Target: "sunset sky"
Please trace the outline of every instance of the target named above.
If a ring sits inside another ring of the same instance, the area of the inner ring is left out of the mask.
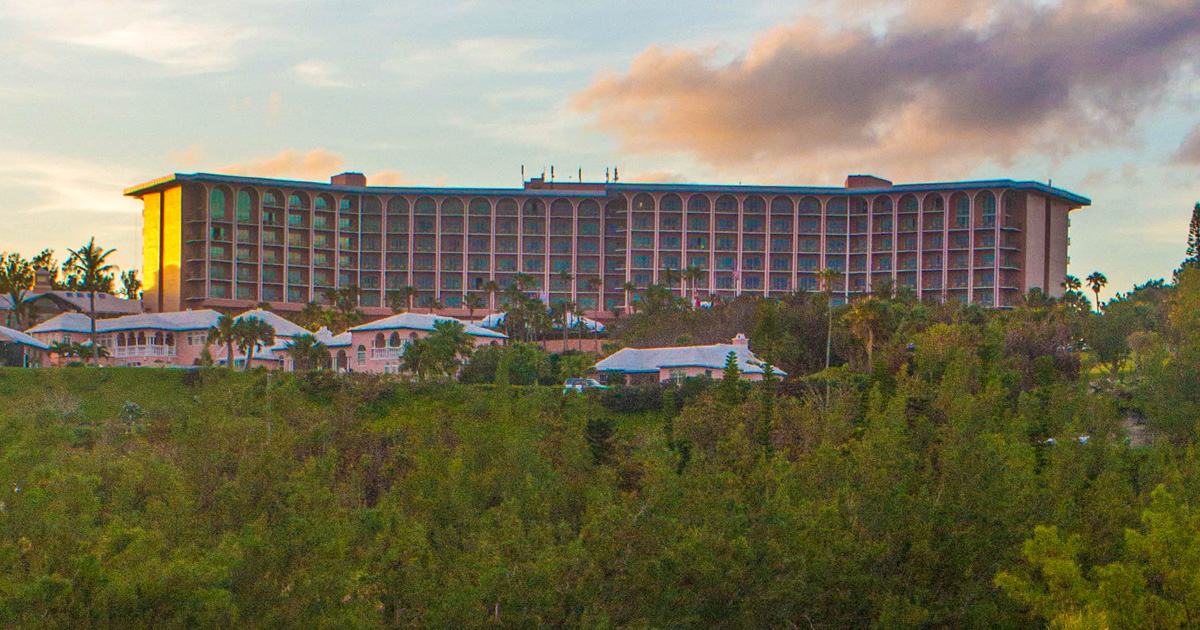
[[[374,185],[519,186],[521,164],[530,176],[554,165],[561,180],[581,169],[585,180],[603,179],[605,167],[619,166],[623,180],[840,185],[848,173],[870,173],[900,182],[998,178],[1046,181],[1093,199],[1093,205],[1072,214],[1070,272],[1080,277],[1099,269],[1110,278],[1110,294],[1147,279],[1167,277],[1183,257],[1190,210],[1200,191],[1200,0],[1069,0],[1058,2],[989,2],[981,0],[881,0],[614,2],[402,2],[0,0],[0,251],[66,250],[94,236],[127,268],[140,266],[140,205],[121,189],[174,172],[219,172],[324,180],[342,170],[363,171]]]

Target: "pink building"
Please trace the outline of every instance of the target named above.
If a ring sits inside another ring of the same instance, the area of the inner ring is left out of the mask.
[[[572,300],[588,317],[605,318],[624,310],[630,297],[625,285],[667,284],[689,296],[773,295],[819,289],[819,271],[832,268],[842,276],[834,285],[840,300],[853,299],[885,283],[931,300],[954,300],[988,306],[1012,306],[1034,287],[1056,296],[1067,271],[1069,213],[1091,202],[1081,195],[1033,181],[998,180],[902,184],[871,176],[850,175],[842,187],[613,183],[556,183],[534,178],[519,189],[369,187],[361,174],[345,173],[323,183],[209,174],[175,174],[128,189],[125,194],[143,200],[145,303],[147,310],[166,311],[206,308],[241,310],[267,300],[276,311],[296,310],[339,289],[359,288],[359,305],[369,317],[389,315],[388,299],[411,294],[415,305],[458,317],[504,310],[502,290],[521,274],[532,277],[533,291],[554,302]],[[695,279],[684,282],[663,273],[698,269]]]
[[[699,377],[722,379],[728,356],[732,352],[736,357],[741,380],[761,381],[765,374],[764,363],[750,351],[747,338],[740,333],[728,344],[650,348],[624,348],[596,364],[593,369],[602,373],[623,373],[634,382],[643,381],[660,382]],[[772,366],[774,374],[783,378],[787,373]]]
[[[476,346],[500,343],[507,339],[506,335],[469,323],[452,318],[411,312],[396,315],[351,328],[346,333],[330,339],[333,344],[330,348],[333,365],[340,371],[396,374],[400,372],[405,347],[412,340],[426,337],[435,330],[434,325],[439,322],[452,321],[462,323],[466,333],[473,338]]]

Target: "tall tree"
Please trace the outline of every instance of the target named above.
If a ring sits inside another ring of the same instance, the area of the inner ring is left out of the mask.
[[[125,298],[129,300],[140,300],[142,296],[142,290],[143,284],[141,278],[139,278],[137,270],[129,270],[122,273],[120,277],[122,286],[121,291]]]
[[[72,275],[78,278],[78,289],[89,293],[89,314],[91,321],[89,340],[93,347],[96,345],[96,332],[95,307],[96,293],[110,291],[113,283],[112,273],[116,270],[115,266],[107,262],[108,257],[117,250],[113,249],[106,250],[96,245],[94,237],[78,250],[71,250],[65,265]]]
[[[51,289],[60,290],[65,289],[65,285],[59,281],[60,266],[55,257],[52,249],[47,248],[41,251],[37,256],[33,257],[30,261],[32,265],[35,269],[43,269],[49,272]]]
[[[1090,275],[1086,277],[1085,281],[1089,287],[1095,294],[1096,306],[1097,311],[1101,310],[1099,294],[1102,288],[1106,285],[1108,281],[1105,275],[1098,271],[1094,271]]]
[[[693,265],[683,271],[683,278],[686,280],[688,288],[690,291],[690,298],[691,305],[694,305],[696,300],[696,288],[699,280],[703,278],[706,274],[705,270],[697,266]]]
[[[254,357],[262,347],[273,345],[275,341],[275,329],[268,323],[256,317],[248,317],[239,319],[234,328],[239,348],[246,356],[242,371],[248,371]]]
[[[829,368],[831,363],[832,313],[833,286],[835,281],[842,278],[842,272],[832,268],[827,268],[820,272],[819,277],[823,291],[826,295],[827,301],[827,332],[825,365],[825,369]]]
[[[477,293],[469,293],[465,295],[464,294],[463,303],[468,309],[469,318],[473,320],[475,311],[484,307],[484,302],[481,296]]]
[[[659,275],[661,282],[666,285],[669,289],[673,289],[675,284],[683,278],[683,273],[674,268],[670,267],[669,268],[662,270]]]
[[[207,344],[224,345],[226,349],[226,367],[232,370],[234,357],[234,345],[238,338],[239,331],[237,329],[238,320],[233,316],[228,314],[223,314],[219,318],[215,326],[209,329],[207,337]]]
[[[429,345],[431,354],[431,366],[446,374],[452,375],[456,372],[463,358],[469,357],[474,349],[474,340],[466,331],[463,323],[453,320],[445,320],[434,323],[434,330],[426,339]]]
[[[1200,256],[1200,202],[1197,202],[1194,206],[1189,226],[1186,256],[1185,264],[1195,264],[1195,262]]]
[[[490,280],[483,284],[483,290],[489,294],[489,308],[494,312],[497,308],[496,301],[497,295],[501,290],[499,283],[494,280]]]
[[[292,356],[294,370],[302,372],[321,368],[329,361],[328,347],[311,334],[305,334],[293,338],[286,347],[286,351]]]
[[[11,312],[12,324],[14,328],[24,328],[28,307],[24,301],[26,294],[32,287],[34,283],[34,269],[31,262],[21,257],[19,253],[14,252],[7,255],[0,255],[0,293],[7,296],[11,302]]]
[[[1067,275],[1064,279],[1060,286],[1067,291],[1079,291],[1082,287],[1082,282],[1075,276],[1071,275]]]

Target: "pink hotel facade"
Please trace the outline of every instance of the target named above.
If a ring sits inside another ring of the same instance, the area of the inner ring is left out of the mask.
[[[361,173],[334,175],[330,184],[207,174],[175,174],[124,191],[144,202],[145,308],[151,312],[211,308],[232,311],[268,301],[275,310],[297,310],[329,289],[359,286],[361,308],[370,316],[388,315],[388,294],[412,285],[417,307],[439,300],[445,315],[465,316],[464,295],[475,293],[490,307],[476,311],[504,310],[486,290],[490,281],[507,287],[520,272],[533,278],[536,293],[574,302],[590,317],[609,318],[624,309],[627,283],[641,288],[663,281],[663,270],[699,267],[705,272],[694,288],[698,295],[771,294],[820,289],[818,272],[829,267],[843,273],[835,288],[837,296],[850,300],[886,280],[925,299],[952,299],[989,306],[1012,306],[1032,287],[1057,296],[1067,269],[1069,212],[1091,203],[1087,198],[1037,182],[1001,180],[896,185],[874,176],[850,175],[844,187],[738,186],[620,183],[554,183],[535,178],[519,189],[370,187]]]

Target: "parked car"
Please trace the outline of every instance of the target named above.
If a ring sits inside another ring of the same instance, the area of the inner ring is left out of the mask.
[[[581,393],[590,389],[608,389],[608,386],[603,385],[594,379],[580,378],[569,378],[564,383],[563,394],[574,392]]]

